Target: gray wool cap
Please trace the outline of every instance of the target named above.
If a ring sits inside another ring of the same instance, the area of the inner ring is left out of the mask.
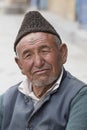
[[[52,25],[43,17],[39,11],[29,11],[31,12],[27,12],[25,15],[20,28],[19,29],[18,33],[16,37],[16,39],[14,45],[14,50],[16,53],[16,47],[18,43],[21,39],[21,38],[30,33],[35,32],[41,32],[50,33],[56,35],[59,39],[61,43],[62,41],[59,35]]]

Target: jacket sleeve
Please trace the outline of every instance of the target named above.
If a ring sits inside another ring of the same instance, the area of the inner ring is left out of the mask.
[[[87,86],[83,88],[82,88],[75,97],[72,101],[70,107],[70,112],[68,122],[66,128],[66,130],[86,130],[87,128]]]
[[[2,117],[2,105],[3,99],[3,95],[1,95],[0,98],[0,130],[1,130]]]

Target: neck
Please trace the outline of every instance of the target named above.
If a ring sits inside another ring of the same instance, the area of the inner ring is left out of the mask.
[[[35,95],[37,98],[41,98],[46,92],[47,90],[51,88],[51,86],[40,87],[34,86],[33,89],[33,91]]]

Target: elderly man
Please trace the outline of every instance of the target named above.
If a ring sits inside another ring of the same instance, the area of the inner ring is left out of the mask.
[[[63,66],[67,59],[67,45],[63,43],[59,35],[51,24],[37,11],[29,11],[25,16],[16,38],[14,45],[14,50],[16,55],[15,60],[21,71],[26,77],[26,79],[25,80],[10,88],[0,97],[0,130],[86,130],[87,128],[87,85],[81,81],[76,78],[67,71],[65,70],[64,66]]]

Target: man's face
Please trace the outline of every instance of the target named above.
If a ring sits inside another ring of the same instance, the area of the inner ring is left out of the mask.
[[[48,85],[52,83],[59,77],[62,67],[66,60],[67,55],[66,51],[67,53],[66,45],[64,44],[58,45],[55,41],[54,35],[46,33],[38,32],[34,33],[30,33],[29,35],[27,35],[21,39],[16,48],[18,56],[18,57],[15,58],[16,62],[20,68],[22,72],[22,73],[26,75],[30,82],[32,82],[33,86],[44,86]]]

